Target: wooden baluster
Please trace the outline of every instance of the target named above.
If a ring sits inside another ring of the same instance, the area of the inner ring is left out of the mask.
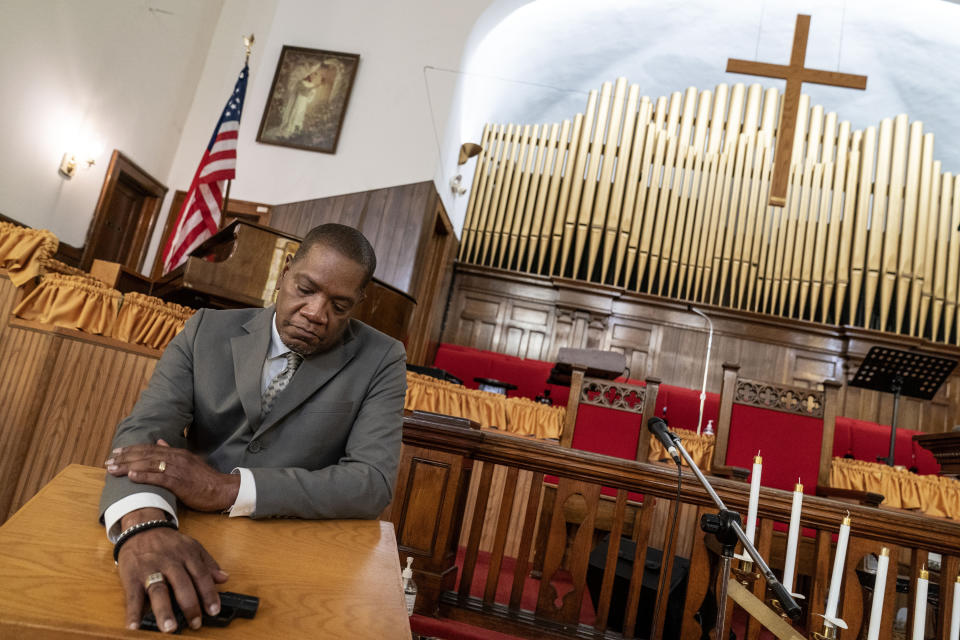
[[[617,493],[612,526],[610,530],[608,548],[604,566],[604,571],[599,598],[596,609],[596,620],[593,626],[600,631],[605,631],[608,625],[609,608],[618,561],[618,553],[626,510],[628,491],[620,489]]]
[[[507,467],[506,477],[501,497],[500,509],[496,521],[496,532],[490,558],[486,583],[483,597],[484,605],[490,606],[494,603],[507,540],[507,535],[510,528],[511,513],[515,496],[519,467]]]
[[[526,508],[523,520],[523,526],[517,556],[509,604],[509,608],[513,611],[519,610],[521,602],[523,590],[528,573],[530,556],[534,539],[534,533],[537,522],[537,514],[540,507],[540,499],[543,487],[543,473],[536,472],[532,474],[530,489],[527,498]]]
[[[872,553],[878,553],[881,545],[874,541],[852,536],[850,537],[843,579],[843,589],[839,614],[841,618],[847,623],[848,628],[842,632],[845,637],[854,638],[859,638],[865,619],[865,611],[869,605],[866,603],[857,572],[857,568],[863,558]],[[893,564],[891,568],[897,566]]]
[[[458,595],[461,600],[469,597],[481,540],[494,469],[495,465],[489,462],[482,462],[482,468],[472,515],[467,546],[465,554],[464,565],[462,569]]]
[[[806,622],[806,627],[811,630],[821,631],[823,627],[823,615],[825,611],[825,605],[832,568],[831,541],[832,531],[824,530],[817,530],[815,539],[814,572],[811,578],[812,582],[808,607],[808,614]]]
[[[938,631],[938,637],[945,640],[949,637],[953,604],[953,596],[955,581],[960,569],[960,560],[957,556],[943,555],[941,559],[941,564],[939,576],[939,604],[936,621],[936,627]]]
[[[657,594],[660,604],[658,615],[653,621],[651,637],[658,638],[663,637],[664,623],[669,602],[670,588],[672,577],[676,544],[679,528],[678,526],[673,532],[672,536],[664,540],[661,557],[660,572]],[[670,516],[673,512],[673,501],[668,503]]]
[[[770,518],[758,519],[758,534],[756,544],[757,550],[764,559],[770,558],[770,552],[772,544],[773,522]],[[747,640],[757,640],[760,636],[762,625],[756,620],[748,617],[747,624],[747,631],[746,636]],[[766,601],[765,595],[767,591],[767,582],[762,576],[754,582],[751,590],[754,596],[762,601]]]
[[[683,617],[681,627],[681,640],[700,640],[704,631],[701,622],[695,617],[710,588],[710,569],[709,556],[705,539],[707,534],[701,534],[698,528],[694,538],[688,574],[688,581],[683,609]],[[696,518],[698,524],[705,513],[716,513],[716,509],[700,506],[697,511]]]
[[[634,631],[636,625],[637,611],[641,591],[646,559],[647,543],[653,521],[654,507],[658,502],[652,497],[646,496],[638,519],[639,523],[635,527],[634,538],[636,545],[630,582],[626,602],[623,626],[623,637],[628,639],[636,637]]]

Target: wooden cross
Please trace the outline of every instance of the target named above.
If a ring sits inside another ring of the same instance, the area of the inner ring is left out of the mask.
[[[804,68],[810,20],[810,15],[798,14],[796,24],[791,56],[790,65],[781,65],[736,59],[728,59],[727,72],[783,79],[787,81],[782,103],[780,123],[778,130],[769,202],[771,206],[783,207],[786,203],[786,194],[802,83],[806,82],[865,90],[867,76]]]

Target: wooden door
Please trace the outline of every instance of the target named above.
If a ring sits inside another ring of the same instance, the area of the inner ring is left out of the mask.
[[[114,150],[87,236],[81,261],[81,268],[89,269],[95,258],[118,263],[132,271],[139,271],[142,267],[149,241],[167,188],[143,170],[118,150]]]

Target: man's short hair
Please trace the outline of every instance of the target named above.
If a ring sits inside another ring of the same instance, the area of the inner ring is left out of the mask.
[[[293,258],[293,262],[298,261],[310,251],[314,246],[322,246],[335,250],[343,256],[361,265],[365,271],[362,287],[367,284],[375,272],[377,261],[373,247],[362,233],[353,227],[335,223],[326,223],[311,229],[305,237]]]

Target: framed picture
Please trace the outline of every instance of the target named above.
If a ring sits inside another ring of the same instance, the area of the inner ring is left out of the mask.
[[[359,55],[353,54],[288,46],[283,46],[262,118],[257,138],[258,142],[327,153],[335,153],[340,133],[359,61]]]

